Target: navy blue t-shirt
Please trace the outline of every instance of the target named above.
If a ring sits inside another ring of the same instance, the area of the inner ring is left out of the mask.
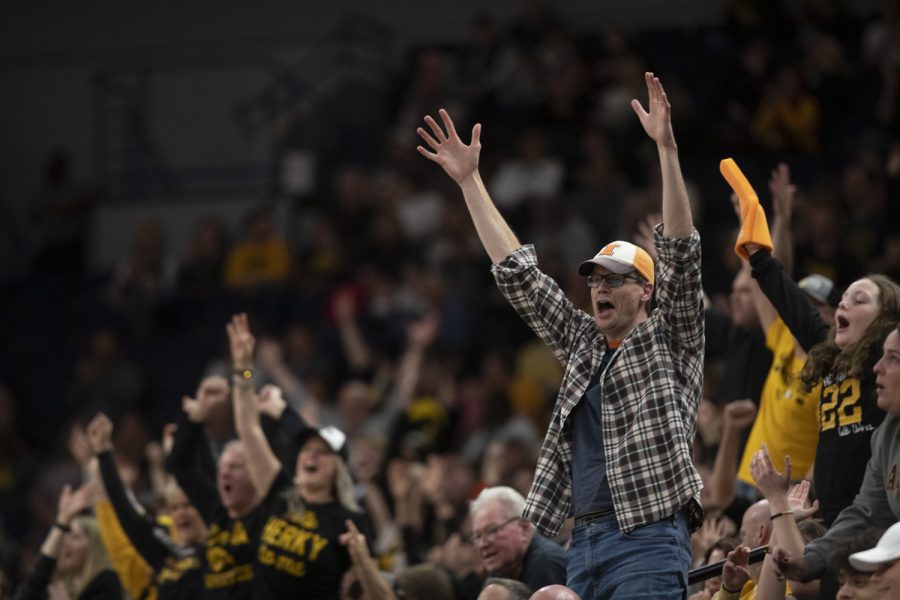
[[[603,444],[601,407],[602,395],[601,376],[615,353],[615,349],[610,349],[605,352],[600,364],[587,390],[574,410],[572,425],[572,445],[573,457],[571,465],[572,501],[570,516],[576,517],[589,513],[614,509],[607,477],[605,455]]]

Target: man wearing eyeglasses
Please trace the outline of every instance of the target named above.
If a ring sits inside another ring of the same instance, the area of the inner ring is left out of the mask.
[[[443,129],[430,115],[424,119],[431,132],[419,127],[417,132],[431,150],[419,145],[418,152],[438,164],[459,184],[477,232],[493,264],[492,271],[502,293],[563,364],[565,371],[523,515],[548,537],[558,534],[566,517],[575,517],[572,541],[567,557],[567,585],[583,598],[684,598],[691,555],[689,529],[699,527],[703,517],[698,498],[702,481],[693,466],[691,450],[702,387],[702,361],[704,345],[700,241],[694,226],[671,125],[671,109],[659,79],[648,73],[649,113],[634,99],[631,104],[649,138],[656,142],[662,173],[662,222],[653,230],[658,265],[643,250],[624,242],[613,242],[580,267],[580,273],[590,275],[592,315],[575,308],[555,281],[539,270],[533,245],[523,246],[493,204],[478,172],[481,125],[473,126],[471,145],[463,145],[447,112],[440,110]],[[655,293],[656,309],[647,306]]]
[[[522,516],[526,500],[514,489],[504,486],[485,488],[471,504],[469,512],[472,519],[472,534],[469,541],[475,548],[488,576],[519,580],[533,590],[552,584],[564,584],[566,580],[566,569],[565,552],[561,546],[536,532],[534,526]]]

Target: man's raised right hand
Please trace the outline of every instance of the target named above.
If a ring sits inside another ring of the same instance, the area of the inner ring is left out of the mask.
[[[450,177],[460,185],[470,176],[477,171],[478,167],[481,148],[480,139],[481,125],[477,124],[473,126],[471,142],[468,146],[464,144],[457,133],[452,119],[446,110],[440,108],[439,115],[444,125],[443,129],[429,114],[424,120],[431,130],[431,134],[422,127],[417,128],[417,133],[434,152],[427,151],[423,146],[417,146],[417,151],[430,160],[440,165]]]

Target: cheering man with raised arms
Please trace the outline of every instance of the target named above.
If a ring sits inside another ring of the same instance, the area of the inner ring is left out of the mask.
[[[565,372],[523,515],[548,535],[556,535],[566,517],[575,517],[575,527],[567,559],[567,584],[583,598],[684,598],[691,555],[689,531],[703,520],[698,499],[701,481],[693,466],[691,452],[702,385],[703,329],[700,240],[693,223],[671,124],[671,109],[660,81],[648,72],[649,113],[634,99],[631,104],[648,136],[657,144],[662,172],[662,223],[653,230],[658,264],[642,249],[624,241],[612,242],[578,267],[590,287],[593,316],[575,308],[555,281],[539,270],[533,245],[522,246],[491,200],[478,171],[481,126],[475,124],[470,145],[463,144],[447,111],[440,111],[443,128],[430,116],[424,117],[429,129],[416,130],[430,149],[418,147],[420,154],[437,163],[460,185],[477,232],[493,264],[492,271],[503,295],[564,365]],[[657,307],[651,312],[648,304],[655,291]]]

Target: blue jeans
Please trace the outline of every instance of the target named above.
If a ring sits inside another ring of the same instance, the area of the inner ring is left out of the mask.
[[[583,600],[596,599],[661,600],[686,598],[688,572],[691,560],[690,533],[684,511],[678,511],[675,515],[625,533],[619,530],[615,515],[610,515],[588,523],[575,525],[571,543],[567,553],[567,586],[575,591]]]

